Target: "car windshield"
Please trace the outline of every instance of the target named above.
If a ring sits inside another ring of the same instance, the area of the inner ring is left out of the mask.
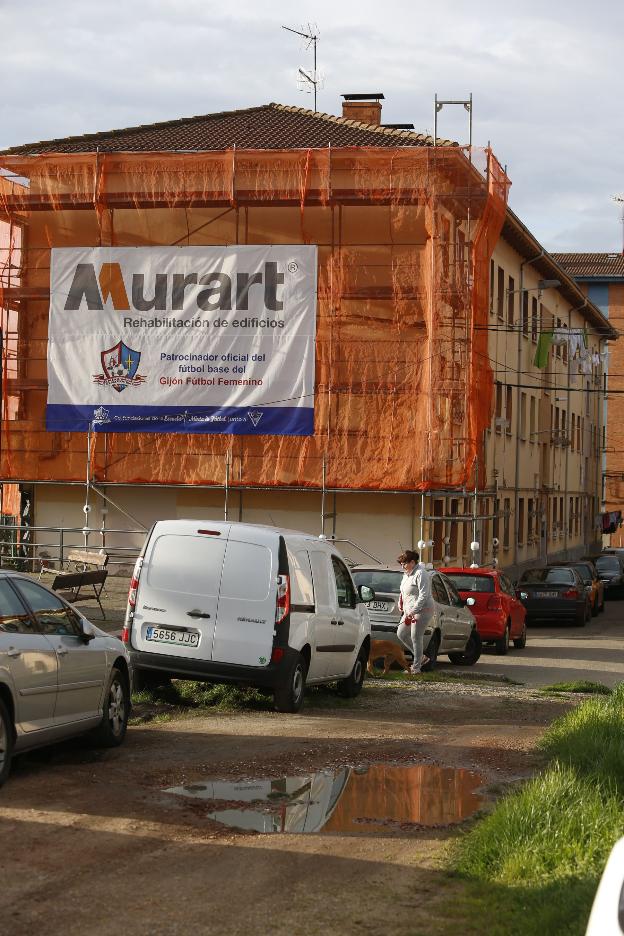
[[[593,576],[591,566],[583,564],[575,566],[580,575],[584,582],[584,583],[588,584],[593,581]]]
[[[400,586],[403,575],[401,571],[383,570],[356,570],[352,572],[354,581],[357,586],[365,585],[370,587],[376,592],[382,592],[394,594],[400,594]]]
[[[541,584],[545,583],[554,584],[574,584],[575,578],[573,571],[568,568],[546,568],[544,569],[535,569],[524,572],[520,581],[524,583],[528,583]]]
[[[620,572],[621,567],[620,561],[616,556],[612,555],[613,556],[602,556],[597,558],[596,563],[597,570],[614,571]]]
[[[454,584],[458,591],[475,592],[494,592],[494,580],[489,576],[477,575],[466,573],[445,573],[446,577]]]

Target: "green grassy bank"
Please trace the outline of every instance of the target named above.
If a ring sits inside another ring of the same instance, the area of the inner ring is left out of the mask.
[[[469,915],[483,920],[483,932],[508,936],[583,936],[595,892],[609,852],[616,840],[624,834],[624,683],[610,695],[593,697],[553,723],[540,743],[548,764],[540,774],[500,802],[492,814],[478,823],[460,842],[454,858],[456,869],[466,881]]]

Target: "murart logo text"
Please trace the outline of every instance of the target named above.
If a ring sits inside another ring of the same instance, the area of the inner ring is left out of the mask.
[[[206,273],[155,273],[147,283],[145,274],[135,273],[131,276],[130,299],[119,263],[103,263],[97,275],[93,263],[77,263],[64,307],[65,311],[78,311],[84,301],[89,310],[102,311],[109,297],[116,311],[178,311],[188,307],[189,299],[202,311],[249,311],[249,294],[262,292],[265,310],[276,312],[283,309],[280,287],[284,285],[284,273],[278,271],[278,263],[267,260],[260,271],[229,274],[218,270]]]

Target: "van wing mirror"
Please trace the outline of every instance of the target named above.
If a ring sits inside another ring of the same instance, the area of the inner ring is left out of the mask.
[[[465,599],[465,605],[469,607],[473,607],[476,603],[476,601],[473,597],[469,597]]]
[[[359,585],[358,588],[358,593],[360,602],[365,603],[369,603],[375,599],[375,593],[373,589],[369,586],[365,585]]]

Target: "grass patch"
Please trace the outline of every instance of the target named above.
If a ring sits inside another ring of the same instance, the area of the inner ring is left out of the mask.
[[[380,668],[377,675],[371,679],[378,680],[399,682],[403,681],[415,683],[425,682],[434,683],[484,683],[520,686],[525,685],[504,675],[501,676],[476,672],[448,673],[438,670],[422,673],[415,680],[411,675],[399,670],[392,670],[384,676]]]
[[[611,847],[624,833],[624,746],[621,739],[624,714],[624,683],[609,695],[590,699],[552,724],[539,745],[550,761],[544,771],[517,792],[503,799],[496,809],[460,841],[455,857],[455,869],[468,880],[468,900],[473,901],[484,915],[484,931],[495,933],[583,936],[596,889]],[[489,891],[492,902],[484,900]]]
[[[203,711],[212,710],[223,712],[248,711],[273,711],[273,694],[255,689],[244,689],[229,685],[186,680],[174,680],[163,686],[151,689],[143,689],[134,693],[132,699],[135,710],[131,723],[137,724],[152,721],[165,722],[188,714],[199,714]],[[357,700],[342,698],[332,686],[314,686],[307,689],[304,705],[310,707],[336,706],[347,707],[354,704]]]
[[[601,683],[585,680],[578,680],[574,681],[557,683],[547,686],[541,688],[540,691],[545,694],[576,693],[600,695],[611,695],[612,689]]]

